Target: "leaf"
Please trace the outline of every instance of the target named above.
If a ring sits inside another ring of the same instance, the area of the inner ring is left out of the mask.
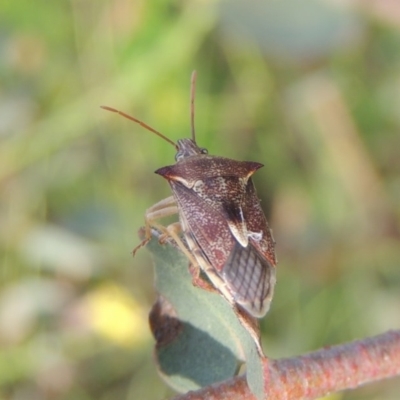
[[[161,375],[175,390],[182,392],[193,390],[233,377],[239,373],[243,364],[246,363],[247,381],[251,390],[259,400],[264,398],[263,367],[264,357],[260,355],[252,335],[244,328],[228,302],[221,296],[194,286],[189,271],[189,262],[182,252],[171,244],[160,245],[157,238],[153,237],[147,246],[153,256],[155,268],[155,284],[159,297],[150,315],[150,325],[157,341],[155,353]]]

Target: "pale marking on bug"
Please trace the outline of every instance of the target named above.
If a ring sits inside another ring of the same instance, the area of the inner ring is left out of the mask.
[[[263,232],[261,231],[259,232],[248,232],[248,237],[251,238],[256,241],[259,242],[261,241],[263,236]]]

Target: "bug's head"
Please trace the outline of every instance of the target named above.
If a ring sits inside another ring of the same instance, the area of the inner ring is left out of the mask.
[[[197,145],[193,139],[188,138],[184,138],[177,141],[177,146],[178,150],[175,156],[175,160],[178,162],[183,159],[191,156],[208,154],[208,153],[207,149],[203,148],[201,148]]]

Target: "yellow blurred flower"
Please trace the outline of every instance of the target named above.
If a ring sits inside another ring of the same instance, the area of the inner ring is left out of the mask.
[[[147,317],[143,311],[140,305],[123,287],[112,284],[106,284],[98,288],[88,295],[87,302],[90,314],[90,319],[92,327],[94,331],[119,345],[127,347],[133,347],[138,344],[142,343],[150,338],[150,334]]]

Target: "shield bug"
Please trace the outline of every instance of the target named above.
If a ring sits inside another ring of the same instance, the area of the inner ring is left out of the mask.
[[[245,161],[238,161],[218,156],[209,155],[206,149],[199,147],[196,142],[194,124],[194,99],[196,76],[195,71],[192,75],[190,108],[192,137],[179,140],[175,143],[160,133],[141,121],[113,108],[102,106],[106,110],[118,113],[142,126],[161,137],[176,148],[175,164],[158,169],[154,172],[167,180],[171,187],[173,195],[157,203],[146,211],[146,238],[134,251],[147,243],[151,236],[151,226],[157,229],[167,237],[172,237],[180,248],[187,256],[197,278],[202,270],[211,283],[229,302],[234,308],[238,306],[252,317],[261,318],[268,311],[274,288],[276,259],[272,234],[262,209],[251,176],[264,165],[257,162]],[[165,227],[158,223],[158,219],[177,213],[180,221]],[[184,241],[180,239],[182,230]]]

